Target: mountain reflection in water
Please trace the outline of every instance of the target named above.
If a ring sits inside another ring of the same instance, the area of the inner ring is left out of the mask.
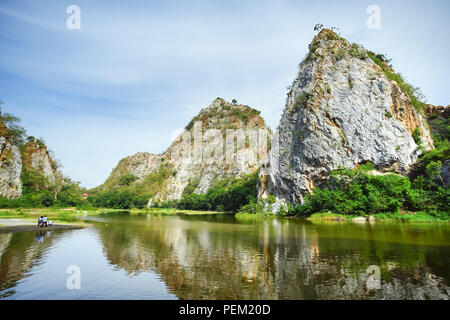
[[[46,263],[42,252],[48,252],[48,259],[54,261],[50,269],[60,264],[63,273],[66,267],[58,260],[73,261],[84,267],[84,289],[70,295],[61,289],[50,288],[62,298],[83,299],[98,295],[102,298],[167,298],[174,297],[182,299],[449,299],[450,227],[444,224],[423,224],[419,225],[395,224],[312,223],[294,219],[271,219],[242,223],[229,216],[203,216],[195,217],[153,216],[102,216],[89,219],[93,228],[48,235],[42,243],[37,243],[33,233],[0,234],[0,293],[5,297],[21,298],[33,284],[33,280],[25,281],[17,285],[18,280],[44,272],[35,263]],[[369,290],[365,284],[368,278],[367,269],[371,264],[381,268],[381,289]],[[71,259],[57,259],[50,248],[67,243],[73,250],[66,253]],[[101,288],[108,286],[110,294]],[[16,286],[20,289],[18,294],[13,290]],[[27,297],[39,298],[38,294]],[[61,275],[61,283],[65,278]]]

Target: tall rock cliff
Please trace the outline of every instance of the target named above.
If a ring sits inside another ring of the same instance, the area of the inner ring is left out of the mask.
[[[123,186],[131,187],[139,193],[149,195],[149,205],[155,202],[180,199],[187,185],[195,193],[205,193],[214,183],[218,179],[229,177],[237,177],[257,171],[262,161],[266,157],[271,134],[259,112],[245,105],[229,103],[218,97],[207,108],[203,109],[186,127],[184,132],[180,134],[165,152],[161,154],[139,153],[121,160],[104,184],[96,190],[120,190]]]
[[[46,145],[41,141],[30,136],[28,139],[29,141],[25,145],[21,147],[21,151],[23,166],[23,170],[38,172],[38,173],[43,175],[47,180],[48,186],[57,186],[63,184],[63,179],[62,174],[58,171],[57,164],[52,158],[48,149]]]
[[[283,202],[301,203],[304,196],[323,183],[330,172],[341,167],[353,168],[370,161],[378,171],[394,171],[400,173],[407,173],[416,161],[421,152],[418,143],[425,149],[434,148],[425,118],[413,107],[421,105],[403,81],[386,62],[382,56],[378,56],[355,44],[351,44],[330,30],[324,29],[311,41],[309,54],[299,66],[298,75],[291,87],[287,97],[286,106],[272,144],[272,149],[263,164],[260,176],[261,181],[259,189],[260,197],[276,196],[275,211]]]
[[[22,193],[22,186],[20,178],[22,167],[21,155],[18,147],[14,145],[14,141],[10,134],[10,132],[4,123],[1,116],[1,111],[0,114],[0,196],[10,199],[19,197]]]

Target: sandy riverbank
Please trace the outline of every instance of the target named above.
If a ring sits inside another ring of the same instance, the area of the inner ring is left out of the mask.
[[[81,223],[75,224],[56,223],[51,226],[42,228],[38,228],[36,223],[26,219],[0,219],[0,233],[9,232],[19,232],[40,231],[63,230],[70,230],[86,228],[89,225]]]

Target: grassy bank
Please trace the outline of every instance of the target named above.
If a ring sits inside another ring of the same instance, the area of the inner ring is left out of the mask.
[[[106,209],[102,208],[87,210],[78,210],[75,208],[66,208],[64,209],[50,208],[26,209],[20,208],[22,209],[0,209],[0,218],[23,219],[37,220],[38,216],[47,216],[47,218],[63,222],[72,222],[78,220],[84,216],[93,216],[105,214],[118,214],[125,213],[134,216],[150,214],[159,215],[200,215],[223,214],[223,212],[213,211],[180,210],[176,209],[151,208],[147,209],[132,209],[128,210],[118,209]]]
[[[390,221],[397,222],[395,221],[408,222],[450,222],[450,219],[448,218],[431,215],[425,212],[418,212],[414,213],[405,214],[395,213],[385,213],[377,215],[376,219],[380,221]]]
[[[74,208],[59,209],[53,208],[45,208],[41,209],[8,209],[0,210],[0,219],[20,219],[31,223],[35,223],[38,217],[44,214],[49,219],[61,224],[82,224],[81,219],[85,216],[112,215],[119,215],[124,214],[132,216],[153,215],[165,216],[190,215],[211,215],[226,214],[225,212],[213,211],[189,210],[158,208],[136,209],[127,210],[115,209],[106,209],[102,208],[89,210],[78,210]],[[445,215],[431,215],[426,212],[405,212],[391,213],[379,213],[372,216],[379,222],[450,222],[450,219]],[[335,221],[352,222],[354,218],[365,217],[369,215],[350,215],[338,214],[330,212],[320,212],[312,214],[308,217],[303,217],[310,221]],[[275,218],[295,218],[292,216],[288,216],[274,215],[268,212],[262,213],[256,213],[240,212],[235,214],[235,218],[242,221],[248,221],[260,219]]]
[[[206,215],[221,214],[225,214],[225,212],[215,211],[190,210],[172,209],[156,208],[153,208],[145,210],[146,213],[154,214],[158,214],[160,213],[168,215]]]
[[[442,222],[446,223],[450,222],[450,218],[443,216],[435,216],[425,212],[400,212],[398,213],[381,213],[371,216],[378,222]],[[318,213],[315,213],[308,217],[307,220],[314,221],[343,221],[352,222],[356,218],[365,217],[363,218],[368,218],[368,216],[356,215],[347,215],[337,214],[329,212],[322,212]]]
[[[252,213],[246,212],[239,212],[235,214],[235,218],[242,221],[247,220],[265,219],[270,218],[277,218],[277,216],[267,212]]]
[[[189,210],[186,210],[171,208],[148,208],[144,209],[132,209],[128,210],[118,209],[98,209],[87,214],[89,215],[110,214],[118,213],[118,214],[126,212],[128,214],[132,216],[147,215],[147,214],[154,215],[208,215],[221,214],[225,214],[224,212],[214,211]]]
[[[316,220],[323,221],[351,221],[351,219],[357,216],[348,216],[339,214],[335,214],[330,212],[320,212],[322,213],[317,213],[313,214],[309,217],[307,219],[311,221],[318,221]]]
[[[0,209],[0,218],[7,219],[24,219],[29,220],[35,222],[41,216],[47,216],[48,219],[60,222],[74,222],[79,220],[78,216],[84,215],[84,213],[88,213],[88,211],[82,211],[74,209],[63,209],[47,208],[29,209],[20,208],[18,209]],[[93,214],[93,211],[89,211],[90,214]]]
[[[260,219],[273,218],[293,218],[306,219],[313,222],[326,221],[353,222],[361,218],[367,218],[370,216],[362,215],[346,215],[329,212],[323,212],[315,213],[308,217],[285,216],[275,215],[268,213],[259,213],[255,214],[246,212],[240,212],[235,215],[236,219],[244,221],[248,221]],[[381,213],[372,215],[376,222],[426,222],[428,223],[433,222],[446,223],[450,222],[449,217],[434,216],[424,212],[405,212],[401,213]]]

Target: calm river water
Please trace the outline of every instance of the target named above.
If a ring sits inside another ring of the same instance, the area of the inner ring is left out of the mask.
[[[0,233],[0,299],[448,299],[450,295],[450,224],[316,223],[294,219],[270,219],[246,222],[237,221],[233,216],[109,216],[87,217],[92,227],[80,230],[42,233],[31,232],[13,233]],[[381,273],[380,286],[367,287],[368,266],[379,266]],[[67,280],[75,274],[66,273],[69,266],[79,267],[80,289],[68,289]]]

